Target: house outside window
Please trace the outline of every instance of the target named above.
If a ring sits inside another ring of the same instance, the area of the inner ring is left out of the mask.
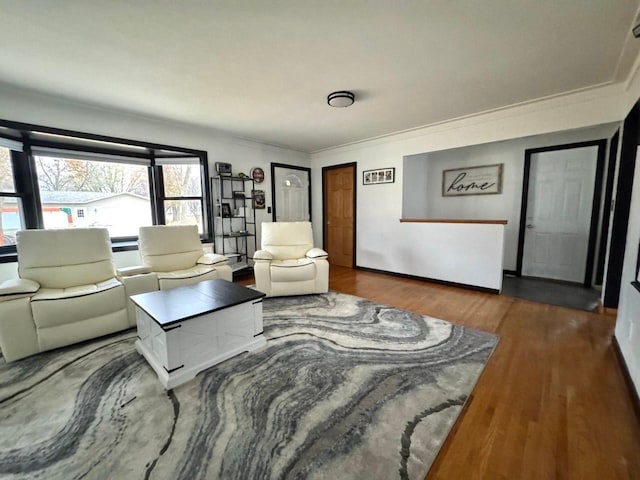
[[[150,200],[148,168],[144,166],[100,161],[37,156],[35,161],[40,192],[42,217],[45,229],[76,227],[102,227],[108,229],[112,238],[137,236],[139,226],[152,225],[151,204]],[[71,214],[75,209],[77,213],[75,217]]]

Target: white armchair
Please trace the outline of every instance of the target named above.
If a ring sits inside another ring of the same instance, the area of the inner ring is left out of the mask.
[[[6,281],[0,284],[0,347],[6,360],[12,361],[41,352],[129,328],[135,325],[127,316],[125,285],[116,278],[109,235],[107,229],[91,228],[85,229],[42,230],[26,230],[17,232],[18,272],[20,278]]]
[[[268,296],[280,296],[323,293],[328,292],[328,278],[329,268],[327,252],[313,246],[313,234],[310,222],[276,222],[274,223],[262,223],[261,250],[254,252],[254,272],[257,289],[263,292]]]
[[[206,280],[220,278],[225,280],[232,281],[232,271],[227,258],[222,255],[205,253],[202,246],[196,225],[181,225],[177,226],[155,226],[139,227],[139,250],[143,266],[148,268],[157,275],[159,288],[163,290],[196,283]]]

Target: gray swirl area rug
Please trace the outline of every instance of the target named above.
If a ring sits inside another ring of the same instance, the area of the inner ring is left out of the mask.
[[[0,478],[5,479],[280,479],[423,479],[472,390],[498,340],[496,336],[331,291],[324,295],[264,299],[264,321],[267,346],[254,352],[241,354],[199,374],[193,381],[166,392],[148,364],[134,349],[135,330],[39,355],[9,364],[0,360]]]

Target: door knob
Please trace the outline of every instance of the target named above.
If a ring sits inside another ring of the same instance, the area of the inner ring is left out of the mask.
[[[526,227],[528,229],[533,229],[534,227],[534,225],[532,224],[527,224]]]

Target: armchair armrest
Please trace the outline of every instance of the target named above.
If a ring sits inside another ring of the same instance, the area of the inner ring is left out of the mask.
[[[117,269],[116,272],[118,277],[126,277],[138,275],[151,273],[151,268],[144,266],[131,266],[133,267],[128,267]]]
[[[23,297],[31,296],[40,289],[40,284],[35,281],[27,279],[19,279],[11,279],[0,283],[0,302]]]
[[[313,248],[306,252],[306,257],[312,259],[324,258],[328,257],[328,253],[325,251],[319,248]]]
[[[206,253],[199,258],[196,263],[198,264],[211,265],[225,265],[229,263],[229,259],[223,255],[210,253]]]
[[[265,250],[258,250],[254,252],[253,259],[256,261],[269,261],[273,260],[273,255],[269,252]]]

